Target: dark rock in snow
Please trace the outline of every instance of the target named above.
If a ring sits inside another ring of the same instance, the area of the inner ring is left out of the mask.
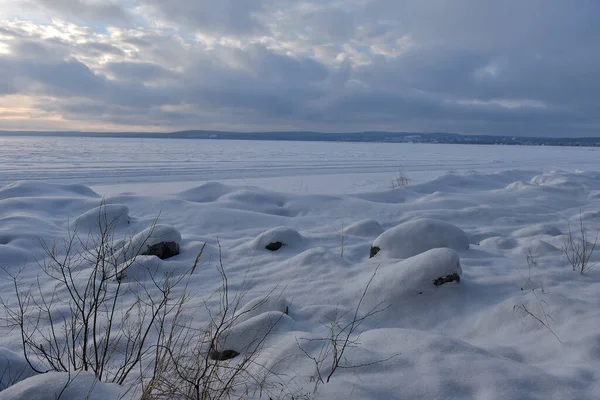
[[[151,255],[156,256],[161,259],[164,260],[179,254],[180,250],[180,245],[176,242],[161,242],[147,247],[146,251],[140,255]]]
[[[460,277],[457,273],[453,273],[453,274],[438,278],[433,282],[435,286],[440,286],[446,283],[454,282],[455,281],[460,284]]]
[[[368,258],[372,258],[374,257],[378,254],[381,249],[379,247],[375,246],[372,246],[370,250],[370,257]]]
[[[226,350],[222,351],[214,350],[210,352],[210,358],[213,360],[219,361],[223,361],[228,360],[234,358],[240,354],[240,353],[234,350]]]
[[[285,245],[285,244],[279,241],[271,243],[270,243],[265,246],[265,250],[266,249],[270,251],[276,251],[278,250]]]
[[[158,224],[150,227],[137,234],[131,239],[131,243],[124,249],[122,257],[127,260],[139,255],[144,255],[155,256],[163,260],[179,254],[180,250],[181,234],[177,229],[171,226]]]

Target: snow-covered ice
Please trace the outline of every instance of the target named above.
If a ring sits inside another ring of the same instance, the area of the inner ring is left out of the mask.
[[[156,194],[169,194],[196,187],[203,182],[258,186],[280,192],[323,194],[358,193],[389,188],[401,168],[412,183],[425,182],[452,171],[459,173],[473,172],[488,173],[514,169],[547,172],[553,169],[594,169],[598,164],[600,149],[580,147],[455,145],[427,144],[292,142],[107,138],[14,137],[0,137],[0,186],[23,180],[34,180],[59,183],[78,183],[90,186],[103,195],[112,195],[125,192]]]
[[[364,292],[359,314],[382,307],[359,325],[357,342],[345,354],[347,364],[362,367],[337,370],[330,382],[319,386],[316,399],[597,399],[600,392],[600,268],[582,275],[573,271],[561,250],[571,226],[578,233],[580,216],[592,240],[600,228],[600,158],[596,149],[414,145],[249,143],[247,154],[242,144],[212,141],[179,141],[154,154],[157,144],[148,140],[133,141],[78,139],[69,144],[58,138],[38,162],[29,137],[19,142],[10,139],[0,153],[0,264],[7,272],[18,273],[22,286],[36,283],[45,254],[40,242],[59,243],[74,229],[86,235],[98,227],[98,212],[103,206],[115,227],[115,240],[177,241],[181,253],[162,261],[153,256],[137,256],[126,274],[127,296],[136,296],[135,285],[160,272],[180,273],[193,265],[202,246],[207,243],[188,288],[191,295],[187,312],[196,327],[208,326],[209,310],[217,306],[219,299],[213,295],[223,282],[217,267],[222,264],[232,294],[245,291],[238,310],[242,315],[220,345],[242,353],[250,350],[253,339],[269,331],[255,362],[286,379],[286,387],[300,394],[313,391],[314,362],[304,354],[319,355],[333,320],[341,325],[351,319]],[[21,357],[19,332],[0,325],[0,368],[10,364],[25,373],[0,395],[0,399],[54,399],[69,377],[65,374],[35,375]],[[79,374],[62,398],[74,399],[93,386],[92,399],[119,398],[122,387],[94,382],[92,375]],[[391,182],[399,164],[411,180],[408,186],[392,189]],[[6,304],[14,304],[11,280],[0,280],[0,292]],[[296,190],[285,181],[308,182],[310,191]],[[434,284],[440,278],[457,275],[461,280]],[[273,252],[264,248],[275,241],[284,245]],[[381,247],[381,253],[370,259],[371,246]],[[591,263],[600,262],[600,248],[591,257]],[[159,226],[149,231],[157,215]],[[328,190],[315,190],[331,181]],[[526,308],[545,324],[524,312]]]

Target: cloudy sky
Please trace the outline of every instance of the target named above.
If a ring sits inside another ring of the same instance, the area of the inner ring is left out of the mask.
[[[187,129],[360,131],[373,130],[527,135],[600,136],[600,0],[145,0],[0,0],[0,129],[166,131]]]

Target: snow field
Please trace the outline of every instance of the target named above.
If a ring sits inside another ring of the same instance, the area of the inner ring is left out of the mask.
[[[534,172],[512,170],[489,174],[448,174],[427,182],[391,189],[346,195],[286,194],[257,188],[208,183],[171,195],[120,194],[103,198],[85,186],[20,181],[0,188],[0,265],[12,274],[20,271],[21,284],[34,284],[41,271],[36,263],[45,257],[39,241],[60,242],[74,226],[85,235],[98,229],[98,207],[104,207],[115,224],[115,239],[150,245],[169,240],[180,244],[180,254],[167,259],[138,255],[126,274],[127,296],[134,298],[138,284],[157,274],[182,273],[191,267],[203,243],[207,244],[189,286],[192,295],[185,310],[197,328],[209,325],[208,309],[218,309],[218,299],[213,295],[222,283],[217,266],[222,263],[231,293],[243,293],[238,313],[242,315],[220,344],[223,350],[252,351],[253,339],[268,332],[255,361],[279,377],[286,376],[284,389],[291,393],[312,393],[316,365],[305,353],[317,357],[322,351],[333,320],[339,325],[351,322],[360,301],[359,316],[379,310],[364,321],[351,338],[357,342],[345,353],[347,365],[362,367],[337,370],[329,383],[321,384],[315,396],[330,399],[449,399],[595,399],[600,386],[600,270],[591,269],[585,276],[573,271],[561,251],[567,231],[582,218],[592,237],[600,227],[600,173],[591,172]],[[0,399],[54,399],[66,374],[48,374],[28,378],[0,393]],[[93,398],[117,398],[120,387],[94,382],[90,374],[81,374],[62,399],[78,399],[84,389],[94,388]],[[2,339],[0,362],[22,367],[19,332],[2,328]],[[2,299],[11,305],[12,282],[0,280]],[[439,277],[459,275],[461,281],[433,285]],[[514,306],[523,306],[548,324],[543,325]],[[277,241],[283,245],[273,252],[264,247]],[[41,288],[51,293],[53,285],[44,281]],[[371,259],[370,252],[375,245],[381,251]],[[591,259],[600,262],[600,249]],[[158,226],[149,230],[158,214]],[[528,264],[527,255],[536,259]]]

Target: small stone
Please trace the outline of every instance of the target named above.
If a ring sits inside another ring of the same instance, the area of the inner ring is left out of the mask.
[[[370,257],[368,258],[372,258],[374,257],[378,254],[381,249],[379,247],[375,246],[372,246],[370,250]]]
[[[270,243],[265,246],[265,250],[266,249],[270,251],[276,251],[280,249],[280,248],[284,246],[284,243],[278,241],[276,242]]]

